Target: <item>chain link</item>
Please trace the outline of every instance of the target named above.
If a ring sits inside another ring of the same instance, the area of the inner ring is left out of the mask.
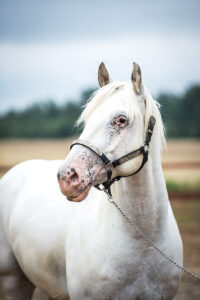
[[[135,230],[138,233],[143,237],[147,244],[148,244],[151,246],[161,255],[167,260],[174,265],[179,269],[188,275],[192,277],[197,280],[200,280],[200,277],[197,275],[188,270],[181,266],[175,261],[171,258],[163,251],[159,248],[154,243],[137,225],[132,222],[124,212],[113,199],[114,198],[108,197],[108,201],[115,206],[122,216]]]

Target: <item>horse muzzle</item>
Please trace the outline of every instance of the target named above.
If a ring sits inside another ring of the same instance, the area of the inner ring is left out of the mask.
[[[91,187],[102,182],[106,177],[106,171],[104,165],[96,158],[94,154],[88,154],[84,153],[77,158],[72,160],[71,158],[69,163],[67,158],[61,167],[60,167],[57,175],[60,188],[61,192],[66,196],[69,201],[79,202],[85,199],[87,196]]]

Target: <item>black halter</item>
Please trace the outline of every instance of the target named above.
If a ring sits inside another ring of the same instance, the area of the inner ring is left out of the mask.
[[[105,166],[107,170],[107,181],[103,182],[102,185],[104,187],[100,188],[101,184],[99,184],[95,186],[97,189],[105,191],[110,197],[112,196],[111,191],[111,186],[114,182],[119,180],[123,177],[127,177],[132,176],[138,173],[143,167],[148,160],[149,148],[149,143],[150,143],[154,128],[156,120],[152,115],[149,120],[148,127],[145,140],[144,145],[137,149],[113,161],[110,161],[104,153],[99,151],[96,147],[92,145],[88,142],[81,140],[76,140],[71,144],[70,151],[74,145],[81,145],[89,149],[95,153],[101,159]],[[138,169],[138,170],[133,173],[123,176],[117,176],[113,178],[112,177],[112,170],[110,166],[114,168],[140,155],[143,154],[143,160],[141,165]]]

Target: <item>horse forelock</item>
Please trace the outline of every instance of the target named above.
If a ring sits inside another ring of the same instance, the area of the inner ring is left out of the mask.
[[[162,120],[159,109],[160,107],[159,103],[153,99],[152,95],[146,87],[144,87],[142,96],[145,102],[145,114],[146,115],[142,116],[140,111],[139,106],[138,96],[134,93],[133,86],[131,82],[119,82],[115,81],[110,83],[99,89],[95,92],[92,95],[88,100],[81,115],[77,121],[77,125],[83,124],[87,123],[87,121],[92,114],[103,102],[108,100],[112,96],[119,92],[123,91],[127,109],[128,116],[131,123],[135,120],[139,119],[144,118],[144,124],[145,130],[142,128],[138,129],[145,134],[147,129],[150,116],[153,115],[156,119],[156,124],[155,129],[154,136],[153,140],[157,140],[157,144],[160,140],[160,145],[165,144],[165,139],[164,128]]]
[[[125,85],[127,83],[118,82],[114,81],[116,82],[112,82],[100,88],[92,94],[88,100],[86,105],[82,107],[84,107],[84,109],[81,115],[77,121],[77,125],[80,125],[81,123],[85,124],[89,118],[92,113],[106,100],[111,96],[122,89]]]

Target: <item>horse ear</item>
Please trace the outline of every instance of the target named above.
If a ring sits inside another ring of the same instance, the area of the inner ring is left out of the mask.
[[[109,74],[106,68],[104,63],[103,62],[99,65],[98,74],[98,79],[100,87],[101,87],[107,84],[111,81],[109,75]]]
[[[134,90],[136,93],[136,94],[140,95],[142,91],[142,83],[141,70],[138,64],[134,62],[133,65],[134,66],[131,78],[133,84]]]

